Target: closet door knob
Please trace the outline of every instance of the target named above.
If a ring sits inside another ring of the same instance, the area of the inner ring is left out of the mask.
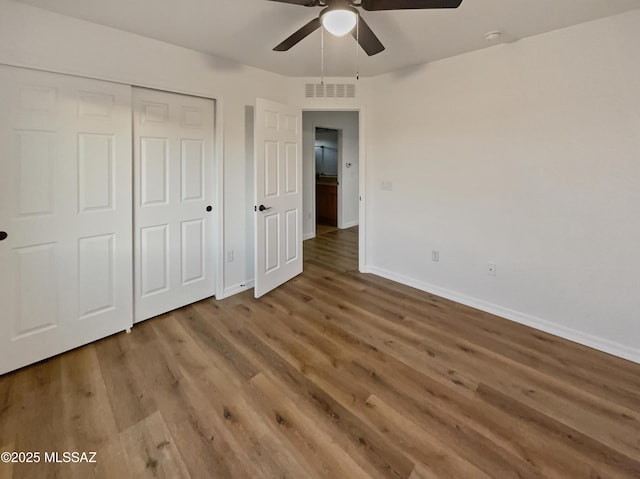
[[[4,231],[0,231],[0,241],[1,241],[5,240],[8,236],[8,234]]]
[[[210,205],[206,207],[206,211],[209,212],[211,212],[213,208],[212,209],[212,205],[211,207]]]

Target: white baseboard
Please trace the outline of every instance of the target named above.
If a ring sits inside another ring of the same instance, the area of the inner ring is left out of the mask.
[[[453,291],[441,288],[437,286],[397,274],[368,264],[365,268],[366,272],[436,295],[515,322],[549,333],[574,342],[640,364],[640,350],[605,339],[546,320],[516,311]]]
[[[307,241],[306,240],[315,238],[315,236],[316,236],[314,232],[309,232],[311,233],[305,233],[303,236],[303,241]]]
[[[354,220],[354,221],[343,223],[340,229],[345,229],[350,228],[356,226],[358,226],[359,222],[358,220]]]
[[[254,287],[254,279],[249,281],[244,282],[225,288],[224,291],[224,296],[217,299],[223,299],[245,291]]]

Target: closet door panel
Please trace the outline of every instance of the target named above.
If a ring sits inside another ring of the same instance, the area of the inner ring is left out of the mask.
[[[4,373],[129,328],[132,323],[132,162],[131,87],[106,82],[0,65],[0,230],[8,234],[0,244],[0,302],[4,310],[0,320],[0,374]]]
[[[214,243],[215,226],[214,130],[214,100],[139,88],[134,88],[134,141],[135,189],[134,193],[135,269],[135,322],[141,321],[213,295],[215,291],[215,266]]]

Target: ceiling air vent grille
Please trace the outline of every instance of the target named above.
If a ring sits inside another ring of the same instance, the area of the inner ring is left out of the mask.
[[[308,98],[313,98],[315,95],[315,85],[313,84],[307,83],[305,86],[305,97]]]
[[[355,85],[353,84],[346,84],[346,97],[349,98],[355,98]]]
[[[336,84],[332,83],[322,84],[315,84],[307,83],[305,86],[305,98],[355,98],[356,94],[356,88],[354,84]]]

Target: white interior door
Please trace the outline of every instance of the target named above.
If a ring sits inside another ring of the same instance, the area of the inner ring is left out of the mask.
[[[255,297],[259,297],[301,273],[303,268],[302,253],[302,133],[301,110],[262,99],[256,101],[254,134],[255,132],[255,192],[256,196],[255,227]]]
[[[0,231],[0,237],[0,294],[0,374],[35,362],[131,327],[132,319],[131,114],[131,89],[127,86],[0,65]]]
[[[215,225],[214,118],[214,100],[139,88],[134,88],[134,226],[135,323],[211,296],[215,294],[215,257],[214,242]]]

